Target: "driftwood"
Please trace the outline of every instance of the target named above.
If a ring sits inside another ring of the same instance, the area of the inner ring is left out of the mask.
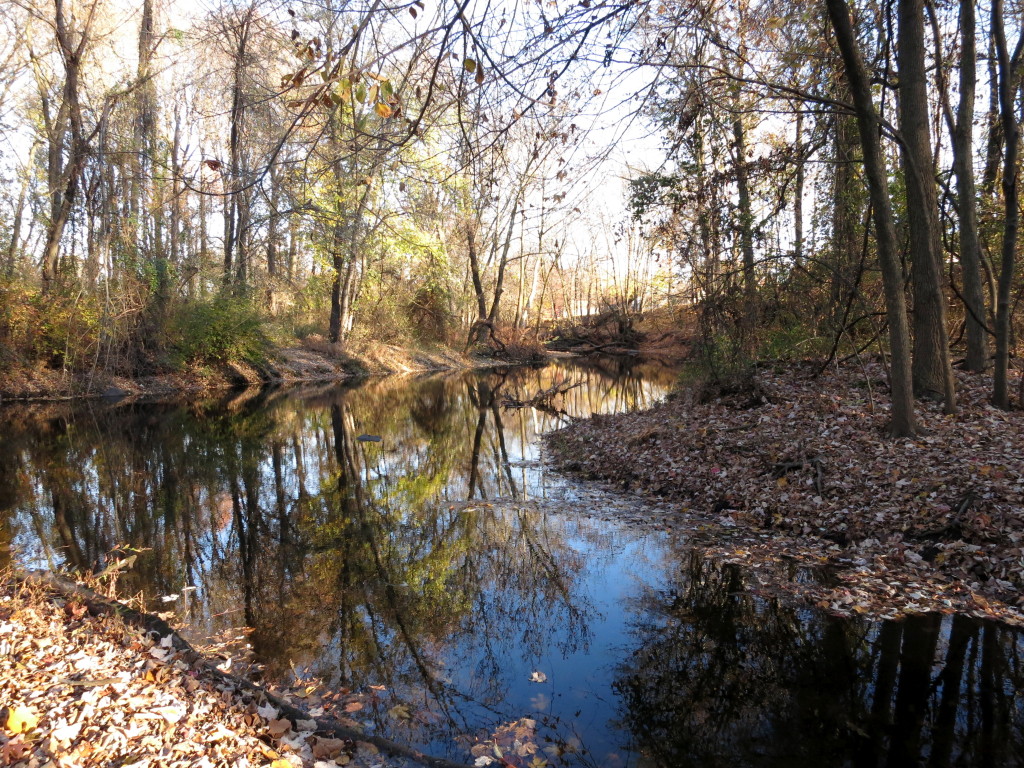
[[[564,384],[557,384],[538,392],[531,397],[524,400],[520,400],[507,395],[502,399],[501,406],[508,408],[521,408],[530,407],[543,408],[550,405],[551,400],[558,395],[563,394],[574,388],[582,385],[582,382],[578,382],[570,385]]]
[[[297,726],[299,720],[316,722],[315,734],[332,738],[370,743],[383,752],[414,761],[430,768],[472,768],[468,765],[425,754],[416,749],[373,734],[367,734],[357,729],[345,726],[330,718],[314,718],[308,713],[250,681],[218,669],[213,662],[200,653],[164,620],[156,616],[138,611],[65,578],[46,571],[33,571],[14,575],[20,581],[49,588],[65,597],[80,600],[92,615],[118,615],[128,624],[164,638],[170,636],[173,647],[192,665],[214,680],[247,692],[277,708],[282,716]]]

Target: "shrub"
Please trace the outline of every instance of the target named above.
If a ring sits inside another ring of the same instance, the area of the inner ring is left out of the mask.
[[[97,352],[101,330],[101,312],[97,299],[80,292],[54,292],[45,296],[36,288],[15,282],[7,282],[0,285],[0,362],[9,365],[41,362],[52,368],[84,369],[93,364]]]
[[[245,298],[219,297],[211,300],[191,302],[175,309],[168,326],[169,345],[172,355],[182,362],[191,364],[213,362],[242,361],[258,363],[264,359],[271,343],[265,330],[263,318],[251,301]]]

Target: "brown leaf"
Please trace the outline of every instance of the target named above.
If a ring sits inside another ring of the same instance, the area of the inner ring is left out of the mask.
[[[280,738],[290,730],[292,726],[289,720],[283,718],[272,720],[268,723],[268,732],[271,737],[276,739]]]
[[[346,742],[341,739],[317,738],[315,742],[312,746],[312,753],[314,758],[320,759],[325,758],[330,759],[334,759],[339,756],[346,746]]]

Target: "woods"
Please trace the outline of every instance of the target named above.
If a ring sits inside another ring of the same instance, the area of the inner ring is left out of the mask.
[[[1024,632],[1024,377],[1021,364],[1020,139],[1024,108],[1024,4],[1002,0],[500,0],[209,0],[0,0],[0,660],[18,672],[0,693],[0,762],[141,760],[182,765],[230,754],[271,766],[389,766],[378,750],[436,765],[512,766],[855,763],[1022,764]],[[114,611],[117,590],[183,628],[87,618]],[[42,568],[80,573],[97,591],[25,574]],[[434,376],[355,379],[352,374],[430,369]]]
[[[669,306],[694,339],[693,352],[715,386],[743,386],[759,360],[884,353],[893,391],[893,434],[914,434],[914,396],[957,407],[952,365],[994,373],[993,403],[1010,408],[1021,281],[1017,273],[1021,18],[1017,6],[924,2],[726,3],[531,3],[521,6],[328,3],[300,8],[263,0],[204,8],[160,0],[129,8],[110,0],[35,2],[5,2],[3,192],[2,365],[133,376],[230,359],[257,359],[275,347],[304,344],[329,353],[371,342],[502,350],[527,338],[534,346],[584,318],[609,310],[625,316]]]

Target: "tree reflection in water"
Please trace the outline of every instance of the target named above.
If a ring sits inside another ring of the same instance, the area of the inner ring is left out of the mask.
[[[580,574],[586,567],[587,528],[549,515],[528,502],[549,492],[552,481],[538,464],[538,434],[556,426],[550,415],[500,409],[502,392],[524,397],[568,378],[587,382],[562,403],[563,410],[581,415],[644,407],[664,392],[671,376],[658,380],[622,369],[554,366],[539,370],[526,369],[368,382],[358,386],[241,394],[194,404],[134,404],[6,413],[12,428],[4,432],[0,532],[12,538],[26,564],[97,569],[118,545],[147,549],[121,583],[125,591],[142,590],[152,598],[196,586],[177,606],[196,637],[243,624],[253,628],[252,644],[271,676],[286,675],[293,666],[338,685],[384,684],[390,693],[434,714],[405,737],[429,743],[433,727],[449,736],[501,718],[522,716],[531,696],[525,672],[547,659],[587,653],[595,607]],[[361,433],[380,435],[382,442],[360,442]],[[516,707],[508,707],[511,689],[519,692]]]
[[[744,595],[742,571],[712,567],[684,550],[665,549],[663,539],[577,515],[562,493],[567,486],[540,466],[538,435],[559,425],[558,411],[580,416],[645,407],[671,385],[672,373],[599,360],[590,364],[374,381],[358,385],[241,393],[195,403],[5,409],[0,437],[0,558],[10,540],[24,564],[97,569],[117,545],[142,549],[135,569],[121,577],[124,592],[144,591],[152,600],[194,584],[196,588],[174,604],[195,637],[247,624],[256,653],[272,677],[286,677],[293,666],[339,687],[387,686],[369,715],[391,735],[464,759],[452,736],[530,714],[546,722],[545,735],[565,738],[577,730],[588,753],[570,758],[608,766],[629,758],[628,742],[654,765],[912,765],[924,754],[928,765],[1013,765],[1020,760],[1019,640],[1007,629],[960,619],[918,619],[879,627],[790,610]],[[527,399],[542,389],[578,381],[548,413],[501,407],[502,398]],[[422,716],[397,724],[386,711],[400,701]],[[533,669],[549,675],[544,686],[528,682]],[[363,433],[381,436],[381,442],[360,442]]]
[[[1024,757],[1024,675],[1020,632],[1008,627],[958,616],[920,615],[898,622],[873,623],[832,617],[820,612],[789,608],[744,591],[749,574],[732,565],[716,565],[691,551],[667,588],[646,590],[635,607],[631,656],[619,665],[614,686],[623,698],[624,724],[634,740],[633,747],[658,766],[1006,766],[1021,765]]]

